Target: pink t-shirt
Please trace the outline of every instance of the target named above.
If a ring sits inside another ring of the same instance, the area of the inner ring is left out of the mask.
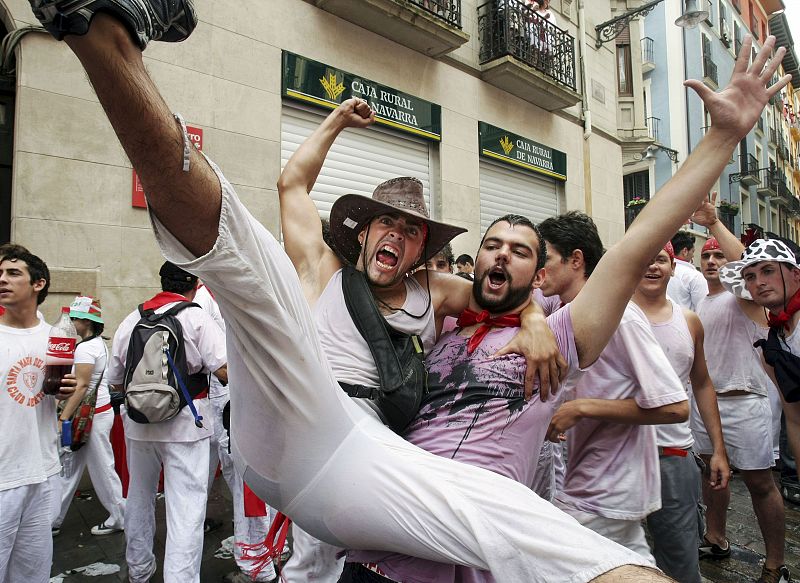
[[[661,507],[659,464],[654,427],[611,423],[590,419],[583,419],[567,432],[568,452],[566,474],[562,491],[557,493],[555,499],[562,504],[579,510],[608,518],[628,520],[642,519]],[[687,400],[686,392],[658,343],[643,312],[630,301],[618,328],[598,360],[582,376],[574,393],[573,398],[614,399],[633,398],[640,407],[647,409]]]
[[[520,356],[512,355],[495,359],[490,357],[518,332],[518,328],[493,329],[470,356],[466,351],[467,337],[458,336],[456,332],[444,335],[426,357],[429,392],[417,417],[404,436],[410,442],[432,453],[493,471],[530,486],[535,478],[539,454],[549,422],[561,399],[551,398],[543,403],[538,397],[538,382],[531,401],[524,401],[525,360]],[[448,581],[471,583],[495,581],[488,572],[428,561],[412,557],[382,552],[350,551],[348,561],[374,563],[390,578],[407,583],[437,583]],[[578,361],[569,308],[565,307],[548,317],[547,322],[568,365],[568,376],[558,394],[562,395],[573,388],[580,375],[577,371]]]

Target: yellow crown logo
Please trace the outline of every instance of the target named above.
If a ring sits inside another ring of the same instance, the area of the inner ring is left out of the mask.
[[[514,147],[513,143],[509,140],[508,136],[502,136],[504,137],[500,140],[500,144],[505,154],[508,155]]]
[[[335,100],[343,93],[345,88],[343,83],[339,82],[336,73],[329,72],[327,76],[320,79],[320,81],[326,93],[331,100]]]

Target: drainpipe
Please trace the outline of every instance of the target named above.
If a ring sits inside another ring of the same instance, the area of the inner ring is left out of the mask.
[[[584,186],[584,199],[585,211],[588,215],[592,216],[592,188],[591,159],[589,139],[592,133],[592,125],[588,94],[586,67],[586,57],[588,50],[586,39],[585,10],[585,0],[578,0],[578,35],[580,40],[578,44],[579,58],[579,69],[582,91],[581,102],[584,131],[583,136],[583,164]]]

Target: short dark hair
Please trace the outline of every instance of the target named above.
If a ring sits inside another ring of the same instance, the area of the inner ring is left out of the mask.
[[[695,236],[684,230],[680,230],[672,237],[671,241],[673,248],[675,254],[679,254],[685,249],[690,249],[695,247]]]
[[[161,277],[161,289],[165,292],[177,293],[183,295],[196,287],[197,283],[197,279],[188,282],[183,280],[177,280],[166,277]]]
[[[445,260],[451,269],[454,264],[454,256],[451,245],[450,243],[446,243],[439,252],[432,256],[431,256],[429,260],[433,260],[435,257],[440,256]]]
[[[10,244],[14,246],[8,247],[4,255],[0,256],[0,261],[24,261],[27,265],[31,285],[44,278],[46,285],[38,292],[37,301],[37,305],[41,305],[47,297],[50,284],[50,273],[47,265],[41,258],[31,253],[21,246]]]
[[[489,226],[484,233],[479,248],[482,247],[484,241],[489,230],[499,222],[507,222],[512,226],[521,225],[529,228],[535,232],[538,240],[537,259],[536,270],[538,271],[544,267],[547,258],[545,241],[538,227],[529,219],[521,215],[513,214],[508,214],[494,220]]]
[[[0,259],[1,259],[10,253],[15,252],[25,253],[29,253],[29,250],[23,246],[11,242],[7,242],[0,245]]]
[[[565,260],[572,255],[575,250],[580,250],[584,258],[584,275],[588,278],[593,272],[605,251],[595,223],[587,214],[577,211],[572,211],[555,217],[551,217],[540,223],[539,228],[545,240],[556,249]]]
[[[459,265],[463,265],[468,264],[472,266],[474,266],[474,261],[472,257],[470,255],[466,254],[462,254],[455,260],[455,264]]]

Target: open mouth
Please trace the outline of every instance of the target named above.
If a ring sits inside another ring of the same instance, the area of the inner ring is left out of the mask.
[[[498,267],[493,267],[489,272],[487,278],[490,289],[499,289],[507,282],[508,278],[505,272],[502,268]]]
[[[654,280],[661,279],[662,276],[657,274],[647,274],[643,277],[645,277],[645,279]]]
[[[399,259],[397,250],[388,245],[383,245],[376,254],[376,262],[380,268],[390,270],[397,266]]]

